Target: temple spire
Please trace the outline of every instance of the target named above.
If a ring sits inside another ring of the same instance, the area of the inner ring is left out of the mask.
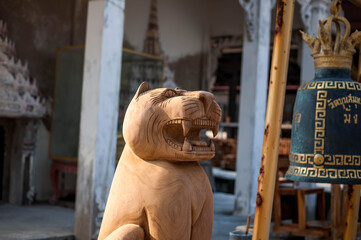
[[[144,52],[150,54],[158,56],[162,55],[161,54],[161,48],[159,38],[159,33],[157,11],[157,0],[152,0],[151,2],[151,6],[149,20],[148,27],[144,44]]]

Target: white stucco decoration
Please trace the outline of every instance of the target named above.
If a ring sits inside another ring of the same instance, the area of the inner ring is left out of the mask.
[[[0,36],[3,37],[7,36],[7,24],[1,20],[0,21]]]
[[[239,0],[240,5],[241,5],[244,10],[245,16],[246,25],[247,37],[250,40],[248,41],[252,41],[255,39],[256,29],[255,30],[256,17],[254,13],[254,8],[255,2],[258,0]]]
[[[0,38],[0,50],[6,54],[9,55],[15,55],[15,44],[10,40],[6,37],[4,38]]]
[[[20,59],[15,60],[15,44],[6,37],[7,29],[6,24],[0,20],[0,117],[31,117],[38,118],[44,116],[46,111],[45,106],[45,99],[40,98],[36,79],[30,80],[28,66],[27,62],[23,64]]]
[[[301,6],[301,15],[303,23],[305,26],[307,31],[309,32],[311,27],[313,26],[312,16],[315,15],[322,15],[327,17],[329,14],[329,1],[325,0],[297,0],[297,1]],[[315,25],[316,29],[318,28],[318,24],[315,24]]]

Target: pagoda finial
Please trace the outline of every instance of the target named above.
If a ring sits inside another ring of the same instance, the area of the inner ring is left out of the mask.
[[[159,38],[159,33],[157,11],[157,1],[155,0],[151,0],[151,6],[149,20],[148,27],[144,44],[144,52],[150,54],[158,56],[162,55],[161,54],[161,48]]]

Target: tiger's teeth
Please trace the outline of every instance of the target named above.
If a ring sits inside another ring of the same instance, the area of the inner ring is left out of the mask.
[[[182,150],[184,151],[188,151],[186,152],[192,151],[192,146],[188,139],[186,138],[185,137],[184,142]]]
[[[216,126],[212,128],[213,136],[213,137],[217,137],[216,136],[218,133],[219,129],[219,125],[216,125]]]
[[[215,146],[213,142],[211,142],[211,146],[209,147],[211,147],[211,151],[215,151]]]
[[[182,123],[183,133],[184,137],[187,135],[192,125],[192,122],[191,121],[183,120]]]

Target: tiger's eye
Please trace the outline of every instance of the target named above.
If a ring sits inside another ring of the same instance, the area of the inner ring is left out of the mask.
[[[176,93],[174,91],[170,90],[169,90],[165,92],[164,95],[164,96],[169,98],[172,97],[176,96]]]

